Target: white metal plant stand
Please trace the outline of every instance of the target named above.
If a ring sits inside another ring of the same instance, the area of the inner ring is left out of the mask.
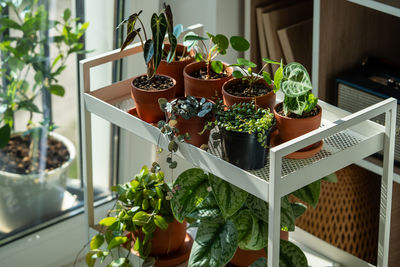
[[[177,155],[199,167],[218,176],[223,179],[269,203],[268,266],[279,266],[280,214],[281,197],[336,171],[384,149],[384,162],[382,179],[379,232],[378,259],[378,267],[387,267],[392,191],[395,130],[396,100],[391,98],[358,112],[341,119],[336,113],[337,108],[321,101],[319,103],[323,110],[323,126],[319,129],[270,149],[268,165],[262,169],[249,172],[241,169],[221,159],[219,150],[205,151],[186,143],[180,143]],[[93,184],[91,154],[91,125],[90,114],[92,113],[154,144],[158,144],[162,148],[167,149],[168,141],[157,128],[127,113],[126,102],[130,98],[131,78],[90,92],[90,69],[135,54],[143,52],[139,44],[134,44],[122,52],[115,50],[80,62],[81,82],[80,106],[81,110],[81,117],[80,122],[82,166],[85,194],[85,207],[88,227],[94,227],[93,204]],[[298,160],[290,160],[283,157],[286,155],[324,139],[323,149],[310,159]],[[385,127],[368,120],[382,113],[386,114]],[[202,35],[202,26],[196,25],[189,29]]]

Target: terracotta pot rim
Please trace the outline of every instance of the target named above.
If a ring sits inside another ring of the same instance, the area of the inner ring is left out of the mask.
[[[280,115],[276,110],[279,105],[283,105],[283,102],[279,102],[281,103],[276,104],[273,111],[275,115],[281,118],[288,120],[309,120],[318,116],[321,115],[322,111],[322,110],[321,106],[317,104],[317,107],[319,111],[316,115],[310,117],[304,118],[293,118],[285,116]]]
[[[194,61],[194,57],[192,55],[190,59],[186,59],[182,61],[174,61],[170,63],[167,63],[166,60],[162,59],[162,62],[169,65],[178,65],[193,61]],[[181,46],[184,47],[184,46],[185,45],[177,43],[177,47]],[[188,51],[187,50],[185,54],[186,56],[191,54]],[[171,45],[168,43],[164,43],[164,45]]]
[[[163,76],[168,78],[172,80],[173,81],[173,85],[170,87],[165,89],[157,90],[150,90],[142,89],[137,87],[132,83],[138,78],[144,76],[146,76],[146,74],[140,74],[142,75],[138,75],[134,77],[133,78],[131,84],[132,90],[134,89],[138,91],[141,91],[147,93],[151,93],[164,92],[169,90],[173,90],[173,89],[176,85],[176,80],[173,78],[169,76],[161,74],[155,74],[155,76]]]
[[[242,79],[240,78],[232,78],[224,83],[222,87],[222,93],[228,95],[230,97],[240,99],[252,99],[255,97],[253,96],[254,97],[245,96],[247,97],[238,96],[231,94],[225,90],[225,86],[226,86],[231,83],[235,81]],[[271,91],[266,94],[258,96],[254,96],[256,97],[255,98],[265,97],[263,96],[273,95],[275,94],[273,90],[273,88]],[[257,82],[263,79],[261,77]]]
[[[187,73],[187,68],[192,65],[198,65],[205,64],[205,62],[204,61],[198,62],[196,61],[189,64],[184,68],[183,73],[184,77],[197,81],[210,82],[208,81],[215,82],[213,81],[218,81],[226,79],[231,79],[233,70],[234,69],[227,64],[223,62],[222,62],[229,75],[226,77],[221,78],[213,79],[206,80],[194,77]],[[230,70],[232,71],[227,71]],[[197,68],[196,69],[197,71]]]

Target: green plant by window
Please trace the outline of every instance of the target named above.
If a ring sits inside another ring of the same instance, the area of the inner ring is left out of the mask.
[[[318,100],[312,93],[312,86],[310,78],[308,73],[304,66],[297,62],[293,62],[286,65],[283,69],[282,78],[280,82],[280,86],[284,94],[283,110],[285,115],[288,116],[292,113],[299,115],[310,112],[316,107]]]
[[[38,130],[41,125],[51,131],[56,127],[50,124],[48,120],[37,122],[33,121],[33,113],[43,113],[35,103],[36,98],[40,95],[42,89],[49,91],[52,95],[64,96],[65,90],[63,86],[58,83],[58,77],[66,68],[67,59],[72,55],[86,53],[80,40],[90,23],[77,23],[80,18],[72,18],[70,9],[65,9],[61,20],[49,20],[48,13],[43,5],[39,4],[37,0],[28,0],[26,1],[1,1],[0,6],[0,15],[7,8],[12,16],[0,16],[0,34],[2,38],[0,45],[0,51],[2,55],[3,66],[0,70],[0,75],[7,83],[0,85],[0,137],[0,148],[6,146],[10,138],[11,130],[14,125],[14,114],[18,111],[29,111],[29,117],[26,125],[30,132]],[[55,56],[51,59],[46,57],[45,46],[55,44]],[[12,35],[5,33],[10,28],[18,34]],[[32,82],[29,77],[34,77]]]
[[[217,73],[221,73],[224,69],[223,62],[214,59],[219,55],[225,55],[230,43],[234,50],[239,52],[243,52],[247,50],[250,46],[249,42],[244,38],[240,36],[232,36],[229,41],[225,35],[221,34],[213,35],[207,32],[208,38],[199,36],[199,35],[193,32],[189,32],[184,36],[183,43],[188,49],[189,51],[193,49],[196,51],[195,57],[196,61],[206,61],[207,73],[206,79],[210,79],[211,75],[211,70]],[[206,40],[210,40],[209,41],[208,47],[205,43]]]
[[[100,233],[94,236],[90,243],[90,250],[87,254],[86,258],[89,266],[94,266],[97,258],[103,263],[108,257],[112,261],[109,266],[131,266],[128,259],[130,253],[131,245],[134,242],[133,248],[140,253],[140,257],[147,259],[151,250],[151,241],[153,234],[157,227],[164,230],[168,228],[168,224],[173,221],[173,215],[171,209],[170,201],[172,197],[172,193],[169,187],[164,181],[164,174],[160,171],[158,163],[153,163],[151,170],[144,166],[139,173],[130,182],[113,187],[112,190],[118,193],[118,199],[115,207],[113,211],[114,216],[109,216],[101,220],[99,224],[104,227],[106,233]],[[125,244],[128,250],[125,256],[120,256],[116,259],[111,256],[111,250]],[[139,236],[139,231],[144,235],[143,241]],[[102,244],[106,244],[106,249],[101,249]],[[135,235],[135,241],[133,239],[132,233]]]
[[[264,79],[269,86],[273,84],[274,88],[274,92],[278,91],[280,84],[279,82],[282,76],[282,72],[283,70],[282,66],[282,62],[278,62],[271,60],[267,58],[262,58],[265,63],[259,72],[254,72],[253,68],[255,68],[258,66],[255,63],[243,58],[237,58],[237,64],[231,64],[230,66],[238,67],[242,70],[235,70],[232,74],[233,77],[240,79],[248,84],[245,93],[250,95],[254,95],[254,84],[261,79]],[[269,64],[281,65],[276,71],[274,77],[274,81],[278,81],[277,83],[272,81],[269,73],[264,70]]]
[[[228,131],[247,132],[245,133],[251,134],[256,133],[257,135],[258,141],[263,147],[267,147],[267,133],[273,125],[274,121],[274,116],[269,110],[258,107],[252,101],[247,103],[236,103],[226,110],[224,108],[220,108],[216,113],[216,121],[208,123],[207,127],[215,125],[220,129],[224,129]],[[213,139],[218,138],[218,134],[213,134]]]
[[[164,4],[164,10],[159,14],[153,13],[150,23],[152,34],[151,39],[147,34],[142,21],[140,17],[142,10],[137,13],[132,14],[130,17],[124,20],[118,25],[117,29],[126,23],[127,27],[126,38],[121,47],[121,52],[131,43],[135,40],[136,36],[139,37],[143,51],[144,58],[147,69],[147,75],[148,79],[153,78],[162,59],[163,53],[163,43],[167,33],[171,47],[167,57],[167,62],[169,63],[175,60],[177,43],[177,38],[182,31],[182,25],[177,25],[174,30],[173,23],[173,15],[170,6]],[[139,21],[141,28],[136,26],[137,21]],[[144,35],[142,37],[142,30]]]

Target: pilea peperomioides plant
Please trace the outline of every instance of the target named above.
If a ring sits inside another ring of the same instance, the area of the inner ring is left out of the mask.
[[[200,36],[193,32],[188,32],[183,39],[184,43],[183,44],[187,47],[189,51],[193,49],[196,51],[195,57],[196,61],[205,61],[206,63],[207,70],[205,79],[208,80],[211,76],[211,70],[218,74],[224,71],[224,67],[221,61],[214,59],[219,55],[225,55],[230,43],[234,50],[239,52],[243,52],[247,50],[250,46],[249,42],[244,38],[240,36],[232,36],[229,41],[226,36],[222,34],[213,35],[207,31],[208,38]],[[204,43],[208,40],[209,42],[208,46]]]
[[[310,78],[307,71],[304,66],[297,62],[293,62],[288,64],[283,68],[282,77],[280,84],[281,89],[285,96],[283,103],[283,110],[286,117],[292,113],[296,114],[300,116],[304,113],[311,112],[316,107],[318,100],[312,93],[312,86]]]
[[[245,250],[258,250],[266,248],[268,241],[268,204],[260,199],[210,173],[206,173],[200,169],[194,168],[185,171],[179,175],[174,184],[175,191],[171,203],[175,218],[179,221],[187,220],[194,226],[198,227],[197,235],[191,253],[188,266],[195,267],[199,266],[221,267],[228,263],[234,255],[238,247]],[[294,231],[296,218],[302,215],[307,207],[300,203],[291,203],[286,196],[281,199],[281,229],[287,231]],[[281,240],[280,246],[281,254],[281,259],[292,266],[308,266],[307,261],[303,253],[299,248],[289,241]],[[314,207],[318,204],[320,189],[320,180],[293,192],[295,196]],[[260,258],[260,262],[265,261]]]

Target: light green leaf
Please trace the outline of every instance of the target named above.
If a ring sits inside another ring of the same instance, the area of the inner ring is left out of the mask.
[[[162,216],[158,215],[157,214],[154,218],[154,222],[156,225],[158,227],[164,230],[166,230],[168,227],[168,223]]]
[[[243,66],[254,68],[258,66],[254,63],[246,59],[242,58],[237,58],[237,63]]]
[[[266,58],[261,59],[268,64],[274,64],[279,65],[282,63],[280,62],[279,62]]]
[[[107,249],[110,250],[127,242],[128,240],[128,238],[124,236],[116,236],[118,237],[114,237],[108,245]]]
[[[87,253],[85,258],[86,264],[89,267],[94,267],[95,263],[96,263],[96,259],[91,257],[97,252],[93,252],[91,251]]]
[[[338,181],[336,173],[333,173],[329,175],[322,178],[324,180],[331,183],[337,183]]]
[[[199,62],[203,60],[203,55],[200,53],[196,53],[195,56],[195,60]]]
[[[102,226],[108,227],[112,225],[116,220],[116,218],[114,217],[107,217],[103,219],[98,223]]]
[[[66,21],[71,17],[71,10],[68,8],[64,10],[63,16],[63,20]]]
[[[126,264],[128,264],[128,263],[126,258],[119,258],[115,260],[114,260],[110,263],[110,267],[120,267],[131,266]]]
[[[233,77],[236,78],[242,78],[243,76],[242,72],[237,70],[235,70],[232,74]]]
[[[317,205],[319,200],[321,186],[321,182],[322,181],[318,180],[308,185],[293,192],[292,194],[313,207],[316,208]]]
[[[221,61],[212,61],[211,64],[211,69],[216,73],[221,73],[223,70],[223,65]]]
[[[207,188],[209,187],[208,176],[203,170],[197,168],[193,168],[185,171],[180,174],[177,178],[174,184],[174,188],[180,188],[176,192],[171,200],[171,204],[173,213],[175,217],[179,222],[183,222],[186,216],[190,213],[205,199],[208,194]]]
[[[132,219],[132,222],[137,225],[142,226],[148,223],[151,217],[151,215],[143,211],[140,211],[136,213]]]
[[[245,191],[233,185],[210,173],[209,176],[209,181],[216,200],[220,208],[225,219],[231,216],[237,212],[243,205],[246,200],[248,193]]]
[[[279,67],[276,71],[274,75],[274,92],[276,93],[280,88],[281,82],[283,75],[283,68],[281,67]]]
[[[264,79],[268,85],[271,85],[272,83],[272,81],[269,73],[264,71],[263,72],[262,74]]]
[[[237,232],[234,223],[230,220],[226,221],[209,221],[202,223],[198,229],[196,238],[192,248],[189,260],[189,266],[194,267],[218,267],[223,266],[229,262],[233,256],[238,246]]]
[[[296,62],[292,62],[285,66],[283,70],[283,77],[281,81],[280,86],[285,96],[292,97],[298,97],[306,94],[312,90],[312,86],[310,78],[308,73],[304,66]]]
[[[98,249],[104,242],[104,236],[99,234],[95,235],[91,240],[90,245],[90,249],[93,250]]]

